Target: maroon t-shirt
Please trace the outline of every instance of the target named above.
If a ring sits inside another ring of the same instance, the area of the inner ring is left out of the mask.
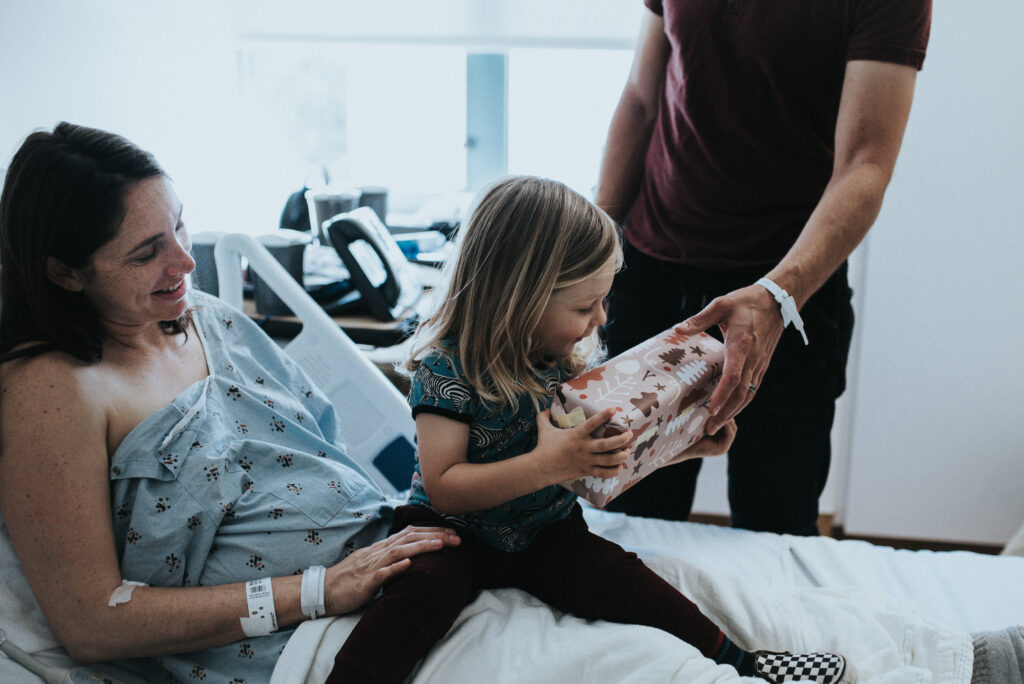
[[[931,0],[645,0],[647,7],[663,17],[671,48],[657,118],[646,157],[644,176],[626,228],[629,240],[639,249],[658,258],[704,268],[727,268],[777,263],[794,242],[820,198],[832,172],[835,127],[847,60],[873,60],[922,67],[930,29]]]

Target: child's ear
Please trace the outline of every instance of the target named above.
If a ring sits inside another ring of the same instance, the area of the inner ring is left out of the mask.
[[[78,271],[68,266],[54,256],[48,256],[46,262],[46,275],[55,284],[64,289],[74,292],[78,292],[83,290],[83,283]]]

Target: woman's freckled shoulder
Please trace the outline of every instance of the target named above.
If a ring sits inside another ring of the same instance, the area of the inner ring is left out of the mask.
[[[95,373],[94,364],[86,364],[62,353],[50,352],[35,357],[14,360],[0,365],[0,457],[9,463],[20,463],[20,467],[26,466],[25,459],[38,454],[38,449],[52,448],[54,442],[71,441],[81,445],[85,444],[92,426],[105,425],[108,411],[106,392],[92,377]],[[59,431],[55,426],[66,428]]]
[[[41,354],[37,356],[13,360],[0,365],[0,395],[4,402],[0,406],[6,414],[12,401],[22,404],[32,405],[39,401],[48,402],[57,396],[69,401],[79,394],[97,398],[103,394],[99,391],[101,374],[95,364],[82,362],[64,353],[55,351]]]

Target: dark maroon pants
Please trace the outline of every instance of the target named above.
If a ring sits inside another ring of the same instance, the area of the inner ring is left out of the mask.
[[[582,618],[652,626],[669,632],[710,656],[720,644],[722,632],[689,600],[645,565],[635,554],[588,531],[578,504],[567,518],[544,527],[527,549],[517,552],[500,551],[475,538],[470,532],[460,531],[461,545],[413,557],[411,566],[393,578],[369,608],[336,657],[335,666],[328,682],[402,682],[436,642],[443,638],[463,608],[473,600],[480,589],[512,587],[527,591],[550,605]],[[398,508],[392,533],[409,525],[454,527],[451,523],[426,508],[411,505]]]

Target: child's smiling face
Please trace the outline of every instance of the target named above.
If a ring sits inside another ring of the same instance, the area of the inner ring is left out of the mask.
[[[614,260],[610,260],[594,274],[573,285],[553,292],[534,333],[540,345],[539,355],[549,358],[564,358],[571,354],[575,345],[591,334],[597,326],[605,324],[606,319],[604,302],[610,291],[616,270]]]

